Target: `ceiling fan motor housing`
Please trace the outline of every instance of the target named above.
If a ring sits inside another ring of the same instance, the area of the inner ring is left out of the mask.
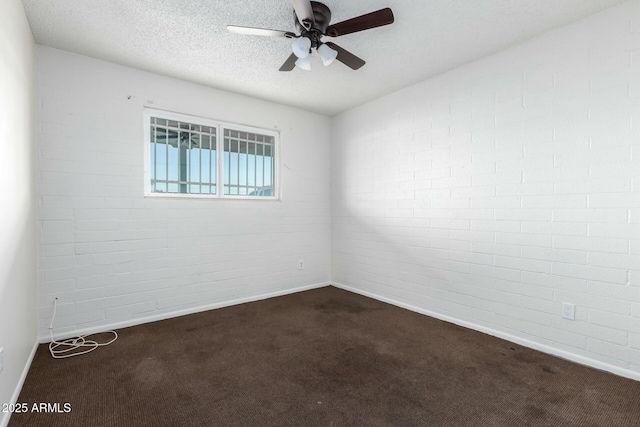
[[[331,18],[331,13],[329,8],[325,4],[318,2],[312,1],[310,2],[312,9],[315,23],[312,24],[310,29],[308,30],[301,25],[294,10],[294,19],[297,30],[303,37],[307,37],[311,40],[313,48],[317,48],[321,43],[320,39],[329,25]]]

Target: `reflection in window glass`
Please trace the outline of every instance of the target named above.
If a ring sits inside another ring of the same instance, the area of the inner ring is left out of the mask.
[[[151,191],[156,192],[202,194],[215,194],[216,188],[216,128],[152,117],[150,132],[151,141],[150,152],[150,161]]]

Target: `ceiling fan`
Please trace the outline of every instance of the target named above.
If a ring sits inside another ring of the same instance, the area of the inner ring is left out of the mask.
[[[288,38],[293,39],[292,46],[293,52],[280,68],[279,71],[291,71],[296,66],[305,70],[310,70],[310,54],[314,48],[319,55],[326,67],[336,59],[351,68],[357,70],[364,65],[365,61],[332,42],[322,42],[322,36],[337,37],[394,23],[394,17],[391,8],[383,9],[330,25],[331,11],[327,6],[320,2],[305,0],[292,0],[294,11],[294,17],[297,33],[286,31],[236,26],[226,26],[230,32],[238,34]]]

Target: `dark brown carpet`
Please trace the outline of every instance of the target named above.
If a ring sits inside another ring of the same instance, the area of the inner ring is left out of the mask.
[[[332,287],[121,329],[119,341],[84,356],[53,361],[45,344],[39,347],[18,402],[71,403],[71,413],[39,413],[13,414],[10,426],[410,426],[544,426],[640,426],[640,382],[629,380],[550,356],[515,344]]]

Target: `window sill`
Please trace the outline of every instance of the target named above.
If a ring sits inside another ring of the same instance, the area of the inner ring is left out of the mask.
[[[226,195],[221,197],[216,195],[196,194],[165,193],[149,193],[144,195],[145,198],[158,199],[175,199],[208,200],[217,200],[224,201],[222,200],[249,201],[280,201],[279,197],[249,196],[234,196]]]

